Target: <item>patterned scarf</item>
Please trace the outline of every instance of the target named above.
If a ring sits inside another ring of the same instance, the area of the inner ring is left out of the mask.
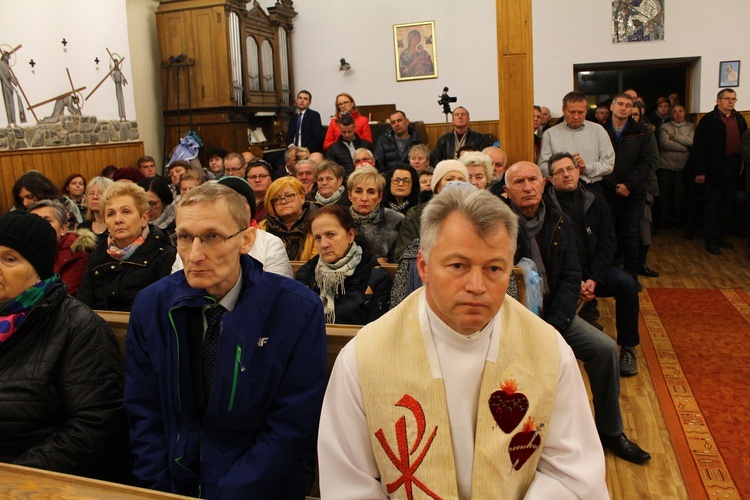
[[[315,201],[323,205],[333,205],[337,203],[341,198],[344,192],[345,188],[342,184],[331,196],[327,198],[321,195],[319,191],[315,193]]]
[[[0,310],[0,346],[6,342],[19,328],[30,310],[38,304],[44,296],[47,291],[59,278],[59,274],[54,274],[49,278],[38,282],[15,298],[4,304]]]
[[[166,229],[174,220],[176,213],[176,203],[174,202],[170,204],[165,206],[161,215],[157,219],[152,222],[152,224],[161,229]]]
[[[309,220],[312,214],[312,205],[306,202],[303,206],[301,215],[290,230],[278,217],[267,216],[267,223],[266,230],[278,237],[283,241],[289,260],[301,260],[301,255],[307,236],[310,227]]]
[[[529,256],[536,265],[539,273],[543,281],[543,292],[546,296],[549,292],[547,274],[539,246],[536,237],[542,230],[544,225],[546,211],[545,202],[541,201],[539,207],[537,214],[531,219],[527,219],[516,207],[511,204],[512,210],[519,216],[518,220],[522,230],[522,235],[526,237],[529,250]]]
[[[409,207],[410,203],[411,202],[407,199],[401,204],[397,204],[393,202],[389,202],[389,208],[400,213],[405,214],[405,213]]]
[[[327,324],[331,324],[335,323],[335,298],[339,295],[345,295],[345,287],[344,282],[347,277],[352,276],[362,257],[362,248],[353,241],[350,248],[344,257],[335,263],[331,264],[324,262],[322,258],[319,259],[315,269],[315,281],[320,291],[320,295],[324,308],[325,319]]]
[[[358,227],[363,225],[372,224],[376,224],[380,223],[384,214],[384,209],[379,203],[369,214],[363,215],[360,214],[355,211],[353,206],[350,206],[349,209],[355,224]]]
[[[107,251],[108,255],[115,259],[120,261],[125,260],[131,256],[145,241],[148,237],[149,233],[149,226],[145,225],[141,234],[134,242],[122,249],[117,246],[112,235],[108,235],[108,246]]]

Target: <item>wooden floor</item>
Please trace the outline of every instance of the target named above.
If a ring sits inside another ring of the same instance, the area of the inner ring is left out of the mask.
[[[611,497],[615,499],[686,499],[690,497],[681,476],[643,355],[638,347],[639,374],[634,377],[621,379],[621,393],[620,400],[626,434],[652,455],[652,460],[646,465],[635,465],[616,458],[611,453],[607,453],[607,481]],[[648,257],[649,266],[662,274],[659,278],[640,278],[643,287],[687,288],[743,288],[750,293],[750,261],[747,241],[736,238],[731,239],[735,246],[733,250],[722,250],[723,254],[718,257],[707,253],[700,238],[690,241],[685,240],[681,231],[671,229],[660,231],[653,239],[653,244]],[[610,299],[599,299],[600,321],[606,332],[614,337],[614,301]]]

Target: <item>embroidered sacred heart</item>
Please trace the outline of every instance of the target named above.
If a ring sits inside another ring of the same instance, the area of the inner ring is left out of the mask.
[[[511,379],[506,379],[500,386],[500,390],[493,392],[488,401],[490,410],[495,421],[502,431],[508,434],[516,428],[522,421],[529,407],[529,402],[526,396],[522,393],[517,392],[517,384],[515,380]]]
[[[510,458],[512,465],[515,470],[519,470],[537,450],[539,448],[541,440],[540,434],[542,425],[537,429],[533,418],[529,417],[522,430],[513,436],[508,448]]]

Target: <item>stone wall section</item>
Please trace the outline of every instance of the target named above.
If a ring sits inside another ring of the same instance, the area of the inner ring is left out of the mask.
[[[61,121],[54,123],[40,123],[33,126],[0,128],[0,151],[68,146],[73,145],[90,145],[120,142],[135,141],[139,139],[138,125],[136,121],[98,121],[95,116],[76,116],[64,115]]]

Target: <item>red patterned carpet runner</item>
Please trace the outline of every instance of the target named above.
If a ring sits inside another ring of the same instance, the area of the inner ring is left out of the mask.
[[[750,380],[750,298],[742,289],[726,290],[650,288],[640,295],[642,317],[648,335],[642,335],[642,346],[677,457],[691,498],[731,499],[750,498],[750,396],[747,391]]]

